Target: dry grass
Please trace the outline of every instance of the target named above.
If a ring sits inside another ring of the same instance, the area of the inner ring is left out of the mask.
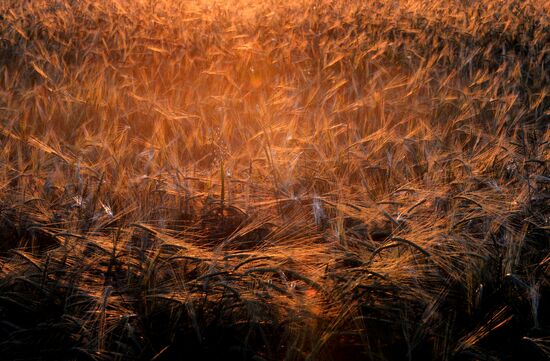
[[[246,1],[2,0],[0,8],[0,353],[2,360],[172,360],[184,358],[252,360],[400,360],[405,359],[472,360],[544,359],[550,357],[550,201],[550,3],[543,1],[407,0],[389,1]]]

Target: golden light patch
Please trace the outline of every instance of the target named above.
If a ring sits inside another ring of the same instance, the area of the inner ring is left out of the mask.
[[[254,74],[250,79],[250,81],[249,83],[251,87],[256,89],[262,86],[263,82],[263,81],[262,77],[258,74]]]

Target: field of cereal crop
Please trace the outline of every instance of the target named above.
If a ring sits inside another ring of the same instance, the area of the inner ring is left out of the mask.
[[[548,360],[550,349],[550,2],[542,0],[403,0],[385,1],[335,0],[135,0],[0,0],[0,360],[323,360]]]

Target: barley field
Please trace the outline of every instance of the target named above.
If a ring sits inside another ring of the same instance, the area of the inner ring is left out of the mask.
[[[0,360],[185,360],[549,360],[550,353],[550,2],[545,0],[265,0],[0,0]]]

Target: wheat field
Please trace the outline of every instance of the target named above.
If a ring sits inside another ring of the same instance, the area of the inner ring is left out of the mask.
[[[405,0],[381,1],[343,0],[139,0],[0,0],[0,360],[540,360],[550,359],[550,1],[541,0]]]

